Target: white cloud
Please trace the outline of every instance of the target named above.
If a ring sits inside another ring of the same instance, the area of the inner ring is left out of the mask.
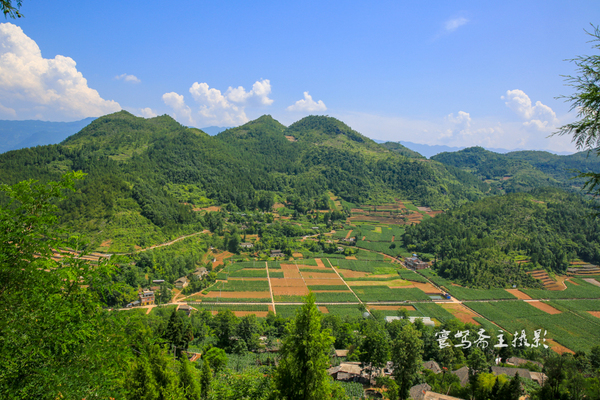
[[[174,92],[172,92],[163,94],[162,99],[165,104],[173,109],[174,118],[179,121],[194,126],[195,122],[192,117],[191,110],[185,103],[183,95],[180,95]]]
[[[299,100],[294,104],[285,109],[289,111],[300,112],[322,112],[327,110],[326,106],[322,100],[315,102],[309,94],[308,92],[304,92],[304,99]]]
[[[88,87],[87,81],[76,67],[76,63],[72,58],[58,55],[53,59],[43,59],[39,45],[25,34],[21,28],[11,23],[1,23],[0,28],[0,98],[3,102],[0,112],[19,119],[70,120],[99,116],[121,110],[120,105],[114,101],[102,99],[97,91]]]
[[[126,82],[136,83],[140,83],[142,81],[135,76],[134,75],[122,74],[120,75],[115,76],[115,79],[119,80],[123,80]]]
[[[163,95],[163,101],[172,108],[176,118],[186,119],[189,124],[195,126],[205,126],[209,125],[224,126],[236,126],[248,122],[248,118],[245,112],[246,107],[262,107],[271,105],[274,101],[268,97],[272,90],[269,79],[254,82],[252,89],[248,92],[242,85],[235,88],[229,87],[224,94],[218,89],[210,88],[208,84],[196,82],[188,89],[198,107],[193,109],[186,105],[183,96],[173,92]]]
[[[349,113],[333,115],[361,133],[373,139],[392,141],[405,141],[430,145],[445,145],[453,147],[465,147],[480,146],[489,148],[547,150],[562,152],[567,151],[576,151],[575,147],[567,137],[548,137],[547,132],[541,132],[528,128],[520,122],[513,122],[501,121],[494,117],[475,117],[463,111],[440,118],[416,119],[398,116],[388,116],[364,113]]]
[[[533,106],[531,100],[528,95],[521,90],[516,89],[514,90],[508,90],[505,96],[501,96],[502,100],[506,100],[505,105],[515,112],[521,119],[525,120],[522,126],[530,127],[542,131],[551,131],[555,129],[558,123],[558,120],[555,113],[550,107],[545,105],[538,101]]]
[[[139,116],[146,118],[153,118],[157,116],[157,114],[155,111],[148,107],[140,109]]]
[[[469,22],[468,18],[463,17],[459,17],[457,18],[451,19],[445,22],[444,25],[444,29],[446,33],[450,33],[454,31],[461,26],[462,26]]]

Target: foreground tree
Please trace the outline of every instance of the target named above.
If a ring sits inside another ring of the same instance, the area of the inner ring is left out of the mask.
[[[410,392],[410,388],[417,377],[422,365],[423,343],[420,338],[421,334],[412,324],[408,324],[403,327],[398,336],[393,342],[391,352],[394,369],[393,375],[398,387],[398,397],[403,400],[409,398]]]
[[[274,376],[275,396],[280,399],[293,400],[314,400],[338,398],[343,398],[342,391],[327,374],[327,368],[329,364],[329,352],[334,340],[328,329],[321,330],[321,314],[315,303],[315,295],[311,293],[306,297],[305,304],[297,311],[295,319],[291,321],[287,329],[287,334],[283,340],[280,352],[281,360]]]
[[[109,282],[114,268],[106,264],[92,265],[67,252],[62,252],[60,260],[53,256],[62,248],[77,248],[78,244],[64,240],[65,234],[56,228],[56,200],[62,198],[64,190],[74,190],[74,181],[83,178],[83,173],[68,173],[58,182],[40,184],[30,180],[10,186],[0,185],[0,215],[0,399],[43,399],[107,397],[118,393],[117,380],[123,367],[132,356],[126,345],[127,341],[122,329],[123,319],[114,318],[101,308],[104,303],[100,293],[107,293],[114,289]]]
[[[577,76],[566,76],[567,85],[573,87],[576,91],[571,95],[561,97],[571,104],[571,110],[576,110],[578,121],[562,126],[555,134],[572,136],[572,140],[579,150],[593,150],[600,156],[600,54],[575,57],[577,58],[569,60],[576,65]],[[600,194],[600,173],[580,173],[579,177],[587,178],[584,188],[590,193]],[[592,26],[593,30],[585,33],[592,37],[590,41],[594,50],[600,50],[600,28]]]

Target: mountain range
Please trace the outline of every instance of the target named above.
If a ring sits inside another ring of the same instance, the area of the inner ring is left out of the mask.
[[[379,144],[355,131],[339,120],[322,116],[308,116],[286,127],[268,115],[211,136],[199,129],[184,127],[167,115],[146,119],[122,111],[98,118],[59,144],[33,147],[0,154],[0,181],[10,185],[25,179],[56,180],[67,170],[81,170],[89,175],[61,205],[60,219],[74,234],[81,233],[92,239],[92,246],[107,240],[113,241],[116,249],[124,250],[122,246],[148,245],[183,233],[195,231],[203,223],[193,209],[215,205],[225,206],[230,210],[269,209],[274,202],[291,203],[296,210],[312,209],[328,191],[341,198],[343,205],[349,209],[361,204],[380,204],[398,199],[412,200],[415,204],[436,209],[448,209],[494,194],[527,190],[548,185],[575,191],[582,182],[569,180],[574,174],[567,169],[598,170],[600,166],[595,157],[586,158],[582,153],[565,157],[543,152],[515,152],[503,155],[476,148],[440,154],[430,160],[398,143]]]

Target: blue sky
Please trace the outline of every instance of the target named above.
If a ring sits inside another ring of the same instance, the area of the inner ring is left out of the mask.
[[[37,2],[23,0],[23,19],[2,21],[0,28],[0,119],[38,119],[56,121],[71,121],[124,109],[141,116],[170,114],[183,124],[193,126],[235,126],[267,113],[287,125],[311,113],[337,117],[363,134],[377,139],[457,146],[480,146],[504,148],[575,150],[568,138],[546,138],[557,127],[574,119],[567,103],[554,97],[571,93],[561,76],[574,73],[574,66],[563,60],[593,52],[584,31],[600,14],[599,1],[458,1],[452,2],[350,1],[306,2],[244,1],[123,1],[85,2],[81,1]]]

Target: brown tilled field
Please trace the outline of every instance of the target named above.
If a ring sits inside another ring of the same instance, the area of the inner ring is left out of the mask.
[[[308,295],[309,291],[306,286],[285,286],[281,287],[272,287],[274,297],[279,296],[296,295],[300,296],[304,296]]]
[[[241,317],[254,314],[256,317],[263,318],[267,316],[268,312],[264,311],[233,311],[234,315],[237,317]],[[211,312],[212,315],[217,315],[219,311],[213,310]]]
[[[461,304],[455,303],[445,303],[440,305],[452,314],[457,318],[464,323],[471,323],[479,326],[479,323],[472,318],[478,316],[470,310],[466,308]]]
[[[600,311],[588,311],[588,314],[589,312],[592,316],[596,316],[594,317],[600,318]]]
[[[325,266],[322,260],[317,258],[315,260],[317,264],[318,268],[319,267],[325,268]]]
[[[306,279],[339,279],[337,275],[338,274],[326,272],[308,272],[302,271],[302,276]]]
[[[323,306],[318,306],[318,308],[321,312],[322,313],[324,314],[329,313],[329,309],[328,311],[327,307]]]
[[[531,301],[527,303],[534,307],[547,313],[553,315],[562,313],[561,312],[561,311],[547,304],[540,301]]]
[[[368,272],[356,271],[344,269],[338,269],[338,272],[345,278],[360,278],[368,276],[369,274]]]
[[[279,287],[306,286],[304,282],[305,281],[300,278],[271,278],[271,286],[274,287]]]
[[[575,354],[575,352],[571,350],[551,339],[546,339],[546,342],[552,350],[559,354],[569,353],[571,354]]]
[[[510,293],[516,297],[520,300],[530,300],[531,298],[531,297],[517,289],[505,289],[506,291]]]
[[[317,279],[319,278],[311,279],[312,278],[305,279],[307,285],[313,286],[314,285],[344,285],[343,281],[337,277],[334,273],[332,279]]]

